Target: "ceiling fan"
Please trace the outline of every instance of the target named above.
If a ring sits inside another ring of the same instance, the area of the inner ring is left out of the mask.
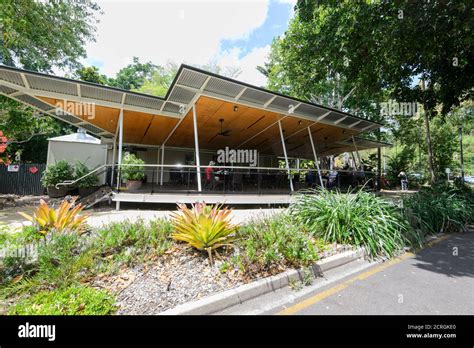
[[[220,125],[220,132],[219,132],[215,135],[208,141],[210,142],[216,138],[218,136],[230,136],[231,130],[229,129],[225,130],[223,129],[223,125],[224,119],[219,119]]]

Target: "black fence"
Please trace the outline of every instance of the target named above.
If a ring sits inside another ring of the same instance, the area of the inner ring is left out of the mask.
[[[32,195],[44,195],[44,189],[41,183],[41,179],[43,172],[46,168],[46,164],[23,164],[7,166],[3,164],[0,164],[0,193],[3,194]]]

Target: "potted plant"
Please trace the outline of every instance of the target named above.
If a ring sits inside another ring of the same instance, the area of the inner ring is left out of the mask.
[[[145,177],[145,171],[144,166],[141,166],[146,163],[137,157],[133,154],[127,153],[122,160],[122,164],[129,165],[135,165],[133,166],[123,166],[120,168],[122,176],[122,178],[126,180],[126,186],[128,190],[134,190],[139,189],[142,185],[142,181]]]
[[[62,160],[48,166],[45,170],[41,179],[42,184],[47,190],[49,197],[54,198],[58,198],[66,196],[68,192],[68,188],[64,186],[55,187],[56,184],[61,183],[67,180],[74,180],[74,171],[72,166],[65,160]]]
[[[91,171],[83,162],[77,161],[75,165],[75,180],[85,177],[78,182],[78,192],[81,197],[86,196],[96,191],[98,188],[97,184],[99,180],[97,174],[91,174],[87,176]]]

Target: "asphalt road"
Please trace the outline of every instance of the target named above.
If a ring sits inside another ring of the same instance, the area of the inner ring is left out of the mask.
[[[270,311],[274,314],[316,315],[375,314],[413,315],[418,314],[432,315],[441,314],[474,314],[474,232],[451,235],[446,239],[414,254],[407,253],[400,259],[380,264],[358,273],[345,278],[287,306]]]

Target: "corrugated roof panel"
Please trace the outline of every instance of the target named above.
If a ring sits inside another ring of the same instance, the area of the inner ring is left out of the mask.
[[[244,92],[239,99],[240,100],[246,101],[258,104],[263,105],[270,100],[273,96],[272,94],[257,90],[251,88],[247,88]]]
[[[204,74],[184,69],[181,73],[181,74],[177,82],[179,84],[198,89],[200,89],[206,80],[208,76]]]
[[[21,77],[20,73],[7,70],[0,70],[0,78],[4,80],[24,87],[25,86]]]
[[[49,110],[53,108],[54,107],[33,97],[25,94],[21,95],[15,97],[23,102],[38,108],[45,111]]]
[[[297,103],[299,102],[289,99],[278,96],[268,105],[268,107],[277,108],[275,109],[283,110],[287,113],[290,109],[290,106],[296,107]]]
[[[346,117],[343,115],[335,112],[331,112],[331,113],[324,117],[323,121],[326,122],[335,122],[339,120],[344,117]]]
[[[312,105],[302,103],[295,111],[297,113],[307,116],[314,117],[318,117],[322,115],[327,112],[327,110],[322,108],[317,107]]]
[[[123,95],[124,93],[104,88],[97,87],[86,85],[81,85],[81,93],[83,97],[100,99],[101,100],[112,102],[121,103]]]
[[[178,86],[174,86],[172,93],[170,94],[168,98],[169,100],[177,102],[186,104],[190,103],[193,98],[193,97],[197,94],[189,90],[182,88]]]
[[[76,124],[82,121],[82,119],[80,119],[71,115],[67,114],[59,113],[54,113],[55,117],[62,120],[66,121],[73,124]]]
[[[8,95],[13,93],[17,92],[17,90],[6,86],[0,85],[0,93],[3,93]]]
[[[30,87],[38,90],[77,96],[77,90],[76,83],[64,81],[56,79],[46,78],[41,76],[31,75],[26,74],[25,76],[27,80],[30,85]]]
[[[372,123],[364,120],[362,121],[355,126],[354,125],[354,129],[359,130],[361,130],[372,124]]]
[[[338,123],[339,126],[343,126],[347,127],[354,123],[358,121],[358,119],[352,117],[348,117]]]
[[[213,93],[222,95],[234,98],[242,91],[243,86],[235,83],[220,79],[213,77],[211,78],[206,86],[205,90]]]
[[[175,113],[179,114],[180,110],[180,107],[178,105],[171,103],[167,102],[164,107],[163,110],[168,112]]]
[[[157,110],[161,110],[160,109],[163,104],[165,102],[161,100],[156,98],[151,98],[143,96],[132,94],[127,94],[125,100],[125,105],[130,105],[140,107],[149,108]]]

